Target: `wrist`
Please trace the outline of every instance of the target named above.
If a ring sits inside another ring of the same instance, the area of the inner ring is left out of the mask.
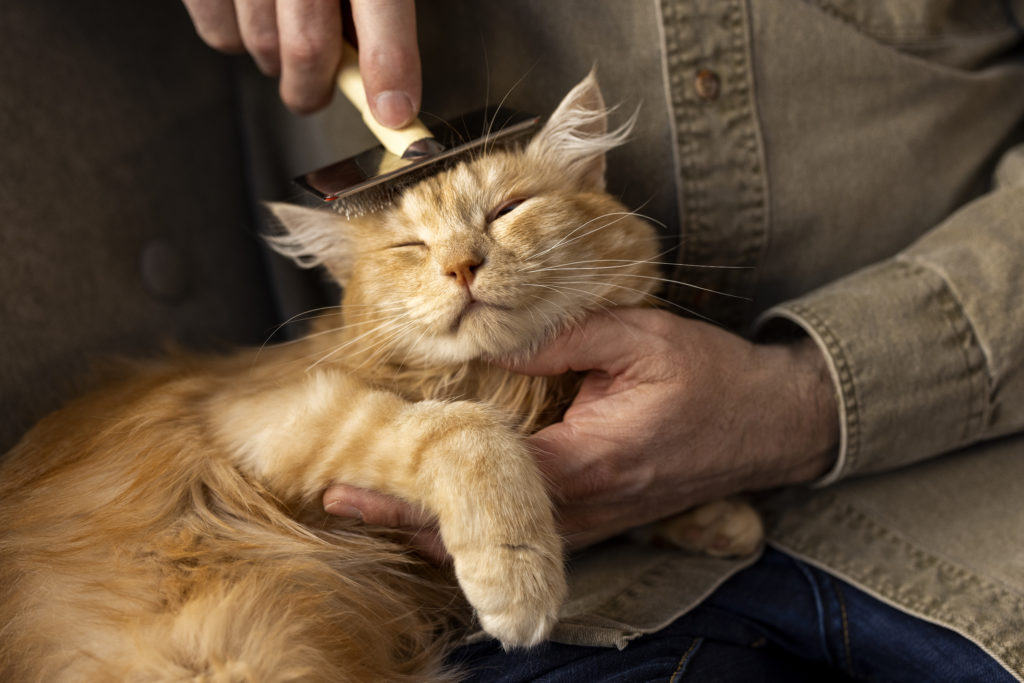
[[[832,467],[838,452],[839,434],[839,418],[838,397],[825,357],[814,341],[804,336],[784,343],[757,346],[768,360],[761,366],[767,370],[761,384],[761,399],[767,410],[767,437],[763,443],[763,480],[755,484],[756,488],[808,483],[825,475]]]

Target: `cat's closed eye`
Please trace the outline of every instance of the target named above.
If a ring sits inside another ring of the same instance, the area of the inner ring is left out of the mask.
[[[425,242],[421,241],[409,241],[391,245],[387,248],[392,249],[411,247],[424,247],[426,246]]]
[[[488,224],[499,218],[513,211],[522,204],[527,201],[528,198],[524,197],[517,197],[505,201],[492,210],[488,216]]]

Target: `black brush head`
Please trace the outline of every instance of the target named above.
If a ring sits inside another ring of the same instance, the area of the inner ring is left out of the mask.
[[[505,109],[499,110],[486,109],[430,128],[443,150],[411,159],[395,156],[379,145],[356,156],[305,174],[295,179],[297,184],[328,203],[348,218],[378,211],[392,204],[404,189],[426,178],[448,169],[481,152],[510,146],[528,139],[539,126],[541,118]],[[438,149],[432,145],[426,149]]]

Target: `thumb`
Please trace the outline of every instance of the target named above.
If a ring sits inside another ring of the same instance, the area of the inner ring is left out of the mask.
[[[360,519],[367,524],[398,528],[413,529],[432,525],[434,521],[429,513],[420,507],[388,495],[344,484],[336,484],[327,489],[323,496],[323,504],[325,511],[336,516]]]
[[[351,5],[356,33],[359,43],[359,63],[369,106],[378,123],[391,128],[401,128],[412,122],[419,108],[422,90],[420,61],[416,32],[415,10],[413,0],[352,0]]]
[[[631,320],[638,311],[624,309],[613,314],[609,313],[595,314],[588,317],[581,323],[565,329],[534,353],[526,356],[496,361],[508,370],[527,375],[544,376],[561,374],[570,371],[584,372],[594,370],[616,375],[629,365],[640,343],[640,336],[637,328]]]
[[[557,489],[570,473],[571,465],[579,451],[578,436],[574,427],[570,424],[562,422],[557,422],[527,437],[527,441],[532,448],[537,465],[546,481]]]

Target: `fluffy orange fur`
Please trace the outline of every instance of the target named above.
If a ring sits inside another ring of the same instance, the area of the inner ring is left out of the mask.
[[[561,550],[545,488],[523,436],[555,419],[575,387],[573,377],[533,378],[514,374],[486,360],[525,352],[597,308],[644,304],[656,281],[654,232],[604,191],[604,152],[624,139],[628,126],[610,132],[594,75],[575,87],[530,144],[521,150],[489,153],[411,188],[387,211],[347,221],[333,212],[273,206],[286,231],[272,242],[303,265],[322,264],[344,287],[343,303],[300,342],[220,357],[179,356],[126,368],[119,379],[42,420],[5,458],[0,469],[0,679],[15,681],[135,681],[442,680],[445,650],[473,619],[507,646],[531,646],[549,635],[565,592]],[[335,481],[380,490],[420,505],[434,514],[454,564],[451,571],[430,567],[386,531],[328,518],[320,509],[320,494]]]

